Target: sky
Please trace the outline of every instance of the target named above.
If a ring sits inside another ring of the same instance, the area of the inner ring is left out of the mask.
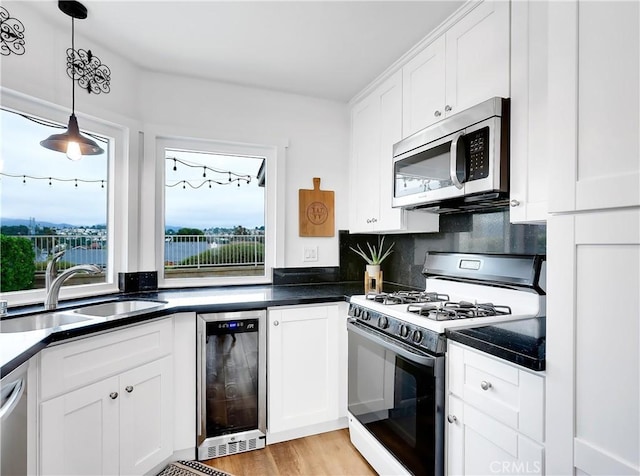
[[[28,219],[32,216],[37,222],[66,223],[77,226],[88,226],[107,223],[107,187],[101,189],[101,183],[84,183],[79,180],[108,180],[106,154],[84,157],[76,162],[68,160],[65,154],[46,149],[38,143],[53,133],[60,133],[64,130],[37,124],[13,113],[0,111],[2,131],[0,138],[0,173],[21,176],[17,178],[0,175],[0,218]],[[258,158],[218,156],[180,151],[168,151],[167,156],[176,157],[191,163],[253,176],[250,184],[241,183],[240,188],[235,181],[228,185],[206,184],[197,191],[188,186],[165,187],[166,199],[166,225],[199,228],[243,226],[250,229],[264,225],[264,188],[258,186],[255,177],[262,161]],[[204,179],[202,167],[193,168],[177,163],[177,171],[173,171],[173,160],[166,163],[166,184],[172,185],[184,179],[197,186],[204,180],[210,179],[228,183],[228,174],[218,174],[208,171]],[[53,181],[50,186],[48,177],[72,180],[68,182]],[[23,179],[23,175],[41,177],[46,180]],[[99,143],[106,150],[106,144]],[[75,179],[79,179],[77,188]]]
[[[165,160],[165,184],[174,186],[165,186],[165,226],[179,225],[198,228],[229,227],[240,225],[250,229],[264,225],[264,188],[258,186],[256,177],[263,158],[215,155],[173,150],[167,150],[165,155],[169,158],[177,158],[184,161],[225,171],[232,171],[237,174],[251,175],[251,180],[248,184],[244,181],[229,183],[229,173],[215,173],[202,167],[189,167],[177,162],[176,166],[177,170],[173,170],[174,160]],[[189,184],[179,183],[186,180],[195,187],[208,180],[214,180],[225,183],[224,185],[206,183],[198,189],[193,189]],[[207,176],[203,177],[204,172]]]
[[[1,172],[7,174],[45,177],[45,180],[24,179],[0,176],[0,217],[26,219],[33,217],[38,222],[68,223],[74,225],[93,225],[106,223],[107,209],[107,188],[101,188],[101,183],[79,183],[77,188],[73,179],[96,180],[107,180],[107,163],[106,154],[84,157],[79,161],[68,160],[65,154],[45,149],[39,143],[53,133],[61,133],[65,130],[37,124],[16,114],[4,110],[0,112],[2,123],[2,136],[0,148],[2,156]],[[70,182],[53,181],[50,186],[48,177],[73,180]],[[98,144],[105,148],[104,142]]]

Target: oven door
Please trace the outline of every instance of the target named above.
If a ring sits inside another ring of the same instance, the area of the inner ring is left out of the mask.
[[[399,462],[415,475],[444,475],[444,357],[435,357],[412,348],[399,341],[393,340],[372,328],[352,320],[348,324],[348,408],[351,415]]]

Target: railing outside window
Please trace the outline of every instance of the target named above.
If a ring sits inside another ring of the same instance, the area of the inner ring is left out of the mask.
[[[226,266],[264,266],[264,234],[236,235],[165,235],[164,249],[165,269],[194,268],[199,269]],[[31,241],[35,252],[36,270],[42,271],[53,254],[64,249],[65,253],[58,266],[61,270],[80,264],[92,264],[105,268],[107,264],[107,240],[104,234],[97,233],[93,235],[35,235],[23,236]]]

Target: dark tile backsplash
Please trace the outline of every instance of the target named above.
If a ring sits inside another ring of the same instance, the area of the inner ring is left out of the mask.
[[[426,253],[430,251],[449,251],[475,253],[542,254],[546,254],[546,225],[510,225],[508,209],[481,213],[460,213],[440,216],[440,231],[436,233],[393,234],[385,236],[385,244],[394,243],[394,253],[382,263],[383,278],[385,282],[391,282],[424,289],[425,279],[421,273]],[[366,243],[377,244],[379,236],[366,234],[350,234],[346,231],[340,231],[340,266],[341,280],[346,281],[363,280],[365,261],[348,248],[358,245],[366,249]]]

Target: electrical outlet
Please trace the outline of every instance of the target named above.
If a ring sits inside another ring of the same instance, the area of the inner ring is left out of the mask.
[[[314,247],[304,247],[303,261],[308,262],[317,262],[318,260],[318,247],[316,246]]]

